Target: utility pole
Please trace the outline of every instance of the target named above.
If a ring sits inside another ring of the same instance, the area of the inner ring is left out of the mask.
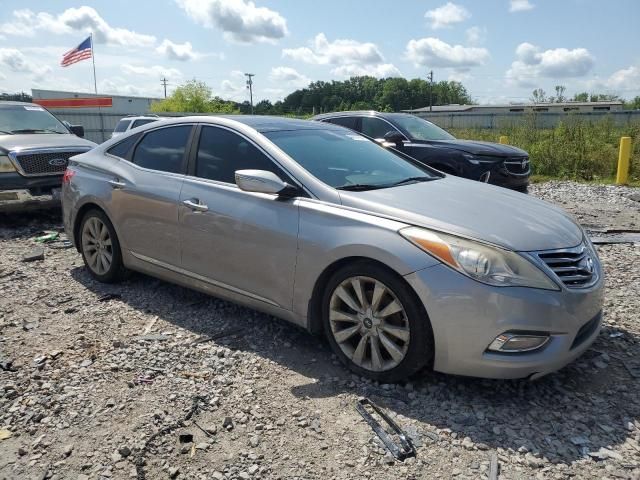
[[[166,100],[167,96],[167,85],[168,79],[167,81],[166,77],[162,77],[164,78],[161,78],[161,84],[163,85],[164,89],[164,97]]]
[[[433,71],[430,71],[428,76],[427,77],[429,80],[429,111],[432,112],[433,100],[432,102],[433,95],[432,97],[433,89]]]
[[[252,87],[253,83],[252,78],[256,74],[248,73],[243,74],[247,77],[247,82],[246,80],[247,88],[248,88],[250,92],[250,96],[251,114],[255,113],[254,112],[253,106]]]

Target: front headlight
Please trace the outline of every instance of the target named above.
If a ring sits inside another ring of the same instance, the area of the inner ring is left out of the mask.
[[[13,164],[9,158],[5,155],[0,155],[0,173],[15,172],[16,170]]]
[[[409,227],[399,231],[400,234],[420,248],[466,276],[486,284],[503,287],[512,286],[528,287],[552,290],[559,290],[558,286],[542,271],[531,262],[516,252],[443,233],[416,227]]]
[[[497,157],[483,156],[479,156],[472,154],[467,153],[463,153],[463,157],[467,159],[471,163],[475,165],[493,165],[498,163],[504,160],[503,158]]]

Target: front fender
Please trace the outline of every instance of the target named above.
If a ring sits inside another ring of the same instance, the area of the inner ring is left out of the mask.
[[[306,200],[299,200],[300,214],[298,252],[293,300],[293,310],[297,314],[307,318],[309,303],[316,283],[326,269],[337,262],[352,257],[372,259],[383,264],[402,276],[440,263],[435,259],[428,255],[401,236],[397,231],[407,224],[341,206]]]

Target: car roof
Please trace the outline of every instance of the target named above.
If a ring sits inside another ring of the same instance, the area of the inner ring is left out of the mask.
[[[28,106],[41,107],[40,105],[33,103],[29,102],[11,101],[0,101],[0,108],[2,107],[15,106]]]
[[[213,117],[225,118],[242,123],[262,133],[273,131],[295,130],[326,129],[342,129],[343,127],[327,124],[323,124],[320,128],[318,123],[307,120],[292,118],[272,116],[250,115],[221,115]]]
[[[367,116],[373,116],[391,120],[391,119],[399,117],[416,116],[411,114],[405,113],[398,113],[380,112],[372,110],[362,110],[360,111],[345,111],[326,113],[320,114],[313,117],[312,120],[323,120],[323,119],[340,117],[349,116],[356,116],[360,117]]]

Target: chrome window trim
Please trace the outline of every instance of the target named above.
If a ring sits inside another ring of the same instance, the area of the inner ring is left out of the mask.
[[[79,146],[77,147],[42,147],[18,149],[9,151],[7,155],[19,174],[25,177],[57,176],[62,175],[62,172],[50,173],[39,173],[29,174],[25,173],[18,159],[20,155],[40,154],[61,152],[63,153],[68,152],[76,154],[81,154],[90,151],[93,147],[85,146],[86,147]]]

